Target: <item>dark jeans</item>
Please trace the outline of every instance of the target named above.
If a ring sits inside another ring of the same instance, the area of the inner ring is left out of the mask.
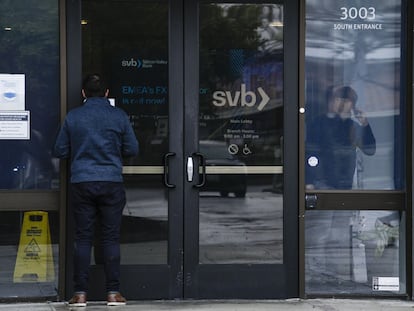
[[[91,257],[91,251],[94,235],[94,226],[98,217],[101,225],[100,239],[103,250],[104,267],[106,278],[106,291],[119,291],[120,283],[120,228],[123,209],[126,203],[126,198],[123,183],[111,182],[85,182],[79,183],[71,184],[72,190],[73,207],[76,229],[75,238],[74,261],[74,288],[75,292],[87,292],[88,288],[89,274],[89,269]]]

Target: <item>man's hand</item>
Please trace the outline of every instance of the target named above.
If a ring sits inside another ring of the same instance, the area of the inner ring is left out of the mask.
[[[363,111],[358,109],[354,109],[354,114],[355,118],[359,121],[362,126],[366,126],[368,125],[368,121],[364,114],[363,115]]]

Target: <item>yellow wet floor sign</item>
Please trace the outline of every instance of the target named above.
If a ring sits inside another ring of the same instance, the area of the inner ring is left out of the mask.
[[[17,255],[13,280],[15,283],[22,282],[49,282],[54,281],[55,277],[53,256],[52,249],[48,216],[48,212],[38,211],[30,211],[24,213],[23,223]]]

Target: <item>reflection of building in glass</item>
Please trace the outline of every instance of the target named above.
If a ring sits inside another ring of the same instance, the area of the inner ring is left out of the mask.
[[[259,25],[257,29],[257,33],[259,38],[259,51],[267,53],[283,48],[283,10],[282,6],[273,4],[275,5],[266,5],[262,7],[262,11],[259,17]]]
[[[281,149],[280,143],[283,130],[283,65],[278,57],[255,57],[252,52],[239,49],[235,50],[230,49],[227,53],[221,53],[230,64],[228,67],[236,78],[226,84],[216,84],[212,101],[216,100],[216,104],[212,104],[210,94],[200,95],[200,111],[202,111],[200,123],[200,133],[201,139],[216,140],[224,140],[229,144],[236,144],[242,146],[246,143],[253,146],[253,152],[248,156],[241,154],[243,161],[250,164],[271,164],[280,163],[280,156],[276,161],[275,150]],[[217,81],[222,77],[218,76]]]
[[[281,146],[283,131],[283,6],[274,4],[268,5],[243,5],[222,4],[205,6],[201,18],[201,24],[200,75],[200,101],[200,140],[224,141],[228,145],[235,144],[242,150],[246,144],[252,153],[244,154],[237,154],[240,160],[249,165],[270,165],[281,164]],[[210,28],[214,30],[215,22],[223,25],[233,40],[215,38],[215,42],[209,41]],[[211,14],[207,14],[211,9],[214,13],[218,7],[227,13],[219,16],[212,24]],[[257,30],[262,18],[269,21],[265,27],[260,28],[263,40],[259,39]],[[208,20],[209,29],[202,28],[204,19]],[[236,40],[240,35],[239,29],[243,29],[243,38]],[[257,47],[266,45],[266,51]],[[252,18],[241,18],[246,15]],[[249,40],[245,38],[254,38]]]

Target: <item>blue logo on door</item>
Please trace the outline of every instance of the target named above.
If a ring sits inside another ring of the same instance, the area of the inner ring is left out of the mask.
[[[4,100],[5,98],[6,100],[11,101],[15,99],[17,95],[16,92],[11,91],[7,91],[3,93]]]

